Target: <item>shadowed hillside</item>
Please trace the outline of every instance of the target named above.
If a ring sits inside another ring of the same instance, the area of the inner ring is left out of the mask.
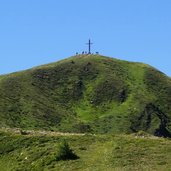
[[[81,132],[104,133],[128,133],[135,132],[142,130],[154,135],[161,136],[170,137],[171,129],[170,121],[171,117],[171,79],[151,66],[145,64],[129,62],[101,56],[97,55],[82,55],[73,57],[54,63],[34,68],[29,70],[2,76],[0,78],[0,127],[18,127],[26,129],[39,129],[52,130],[66,132]]]

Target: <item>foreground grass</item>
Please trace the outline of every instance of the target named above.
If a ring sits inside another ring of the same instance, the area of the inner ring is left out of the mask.
[[[49,134],[43,135],[39,133],[36,134],[22,135],[14,133],[0,131],[0,170],[5,171],[15,170],[20,171],[41,171],[52,170],[68,171],[72,170],[77,171],[77,170],[84,171],[95,171],[136,170],[159,170],[161,171],[170,170],[171,166],[171,143],[170,139],[156,138],[152,136],[148,136],[124,135],[91,135],[55,134]],[[59,145],[63,140],[67,141],[70,147],[73,151],[79,158],[74,160],[57,161],[56,157],[58,156],[59,150]]]

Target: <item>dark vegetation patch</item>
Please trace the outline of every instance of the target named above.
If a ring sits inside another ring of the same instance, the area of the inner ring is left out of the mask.
[[[92,131],[91,125],[87,123],[80,122],[78,123],[73,126],[74,132],[79,133],[91,133]]]
[[[171,79],[169,78],[165,75],[159,71],[158,71],[154,69],[148,69],[145,76],[145,82],[147,86],[148,91],[151,93],[155,94],[156,98],[155,103],[160,109],[167,117],[168,118],[167,127],[168,131],[171,132],[171,127],[170,123],[171,117],[170,112],[171,114]]]
[[[139,116],[134,116],[132,121],[131,122],[131,130],[135,132],[137,132],[141,130],[148,132],[156,136],[167,137],[171,137],[171,135],[167,128],[167,127],[169,120],[167,116],[157,107],[153,104],[148,104]]]
[[[66,62],[66,63],[60,65],[54,68],[44,69],[40,69],[36,70],[33,74],[33,81],[32,85],[37,86],[35,87],[41,90],[41,91],[45,91],[48,95],[51,92],[57,102],[64,103],[69,103],[73,101],[77,101],[82,98],[83,92],[85,89],[85,82],[96,78],[98,72],[97,71],[94,66],[90,62],[86,63],[79,63],[75,62],[71,64],[70,62]]]
[[[79,158],[73,151],[69,146],[69,144],[65,141],[67,140],[63,140],[60,144],[59,146],[58,153],[56,157],[57,162],[58,161],[63,160],[75,160]]]
[[[124,86],[124,84],[122,80],[111,79],[100,82],[93,91],[91,96],[91,100],[92,104],[96,105],[100,105],[102,103],[106,102],[106,101],[110,103],[110,102],[115,101],[120,102],[124,102],[126,100],[127,94],[127,90]]]
[[[171,79],[170,79],[165,75],[159,71],[158,71],[154,69],[148,69],[146,72],[145,79],[145,83],[147,84],[149,92],[153,92],[157,97],[156,103],[165,111],[167,110],[171,111]]]

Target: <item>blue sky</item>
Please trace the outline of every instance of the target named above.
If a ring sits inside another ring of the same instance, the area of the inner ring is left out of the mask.
[[[95,0],[85,0],[87,1],[78,0],[0,0],[0,74],[8,73],[30,68],[39,65],[57,61],[73,55],[77,52],[82,52],[83,50],[87,50],[86,43],[90,37],[93,42],[92,52],[100,51],[100,54],[125,60],[142,62],[147,63],[157,68],[171,77],[171,0]]]

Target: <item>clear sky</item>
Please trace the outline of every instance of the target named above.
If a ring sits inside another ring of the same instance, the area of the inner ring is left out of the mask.
[[[171,77],[171,0],[0,0],[0,74],[8,73],[30,68],[39,65],[57,61],[64,58],[71,56],[78,52],[87,51],[86,43],[90,37],[94,44],[92,48],[94,52],[98,51],[103,55],[131,61],[135,61],[147,63],[157,68]]]

